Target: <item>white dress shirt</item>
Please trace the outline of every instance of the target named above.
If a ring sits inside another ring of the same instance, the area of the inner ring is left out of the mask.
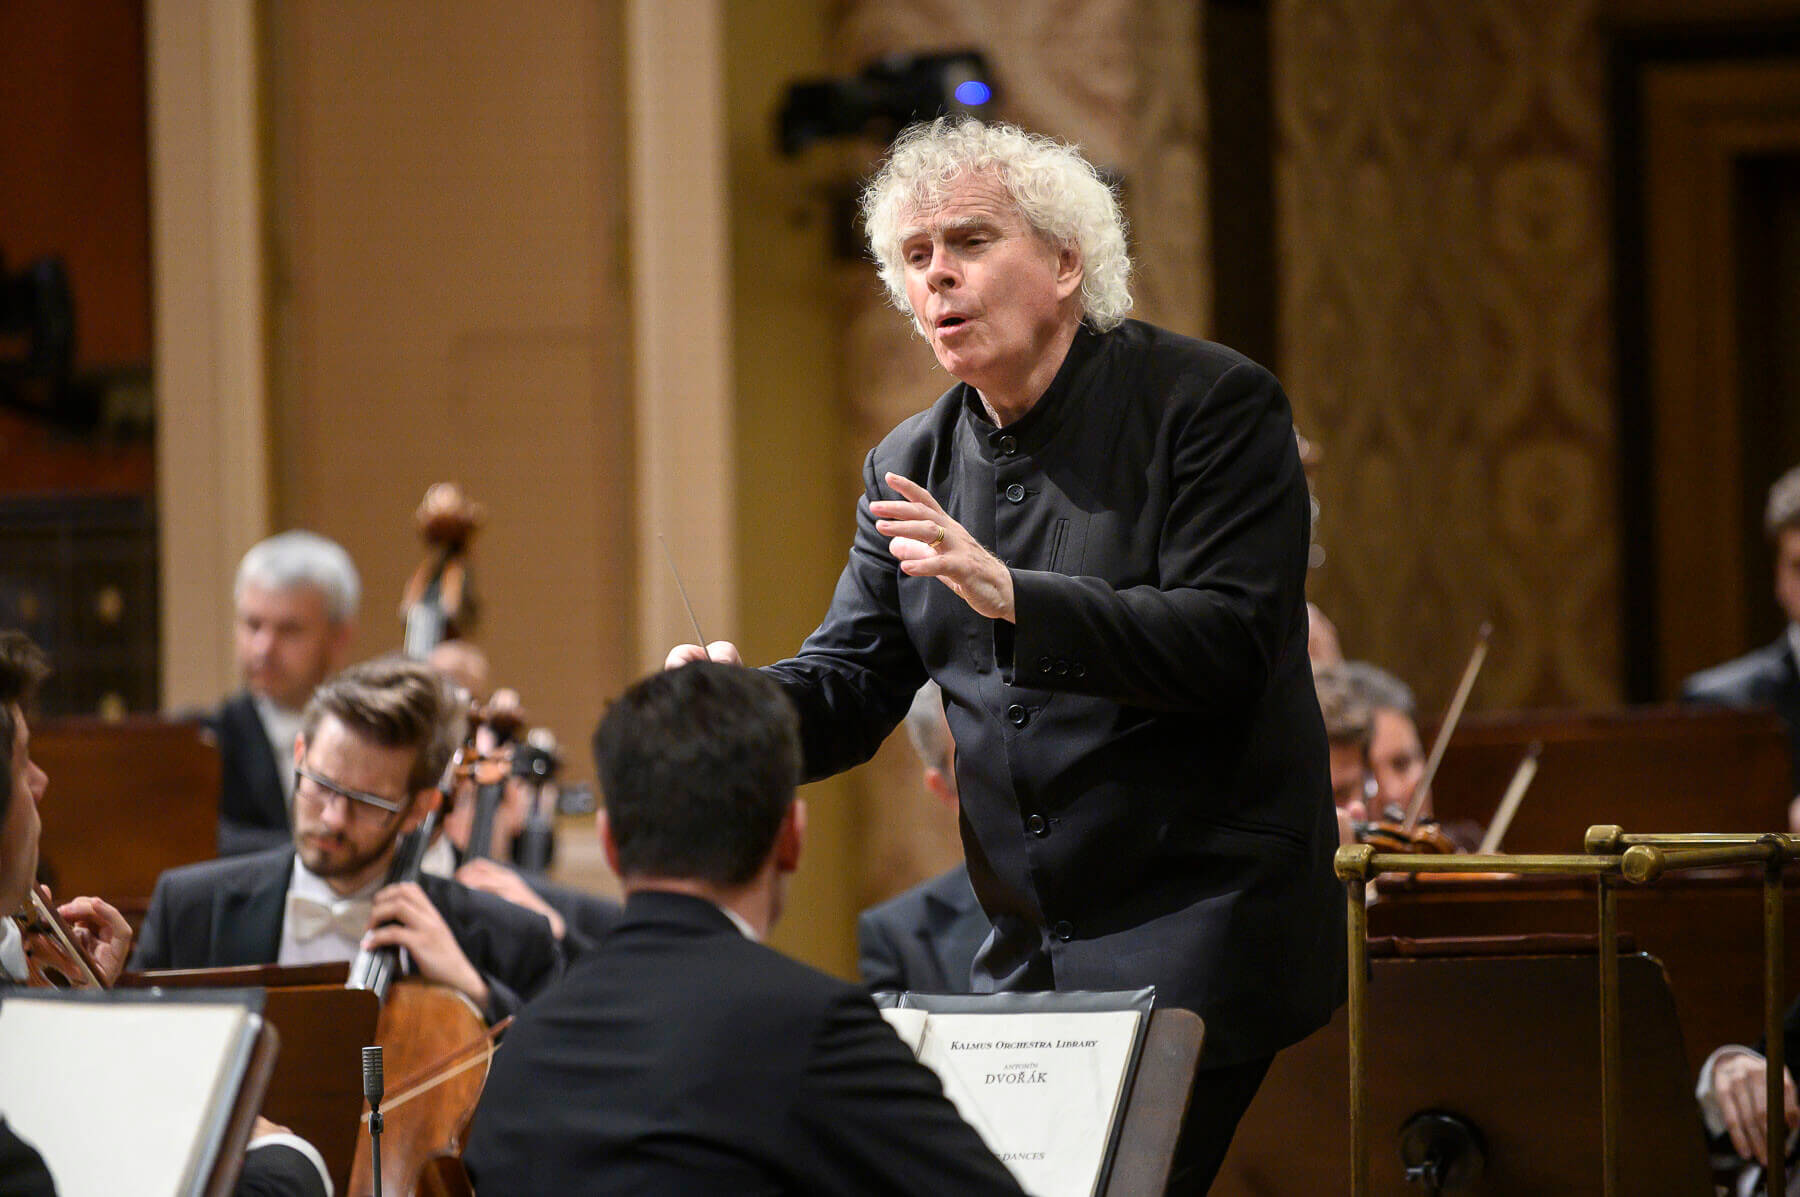
[[[347,936],[335,930],[329,930],[311,939],[301,941],[284,909],[281,939],[276,963],[283,965],[310,964],[354,959],[360,947],[360,935]],[[380,877],[351,895],[337,895],[325,880],[310,872],[296,854],[288,892],[290,896],[297,894],[328,904],[370,899],[383,884]]]
[[[22,935],[16,923],[10,918],[0,919],[0,972],[5,979],[17,984],[25,984],[29,976],[29,968],[24,949]]]
[[[295,779],[290,763],[296,739],[303,724],[303,711],[288,711],[264,696],[253,695],[253,703],[272,751],[278,777],[291,812]]]

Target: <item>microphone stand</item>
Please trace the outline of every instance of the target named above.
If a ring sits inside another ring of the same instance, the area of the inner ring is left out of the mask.
[[[383,1127],[383,1117],[379,1108],[384,1091],[382,1051],[381,1046],[367,1046],[362,1049],[362,1062],[364,1095],[370,1105],[369,1125],[371,1140],[371,1159],[374,1197],[382,1197],[382,1174],[380,1144]]]

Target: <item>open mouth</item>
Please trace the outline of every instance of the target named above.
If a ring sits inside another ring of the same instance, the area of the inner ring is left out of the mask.
[[[945,331],[961,326],[967,322],[963,316],[951,315],[941,318],[938,322],[937,327],[939,331]]]

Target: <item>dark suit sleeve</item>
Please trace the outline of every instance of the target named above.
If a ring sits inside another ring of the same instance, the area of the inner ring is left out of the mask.
[[[427,876],[421,879],[463,951],[490,989],[488,1008],[483,1012],[491,1023],[514,1013],[531,997],[560,975],[565,961],[546,920],[542,915],[483,892],[471,890],[454,881]]]
[[[794,1112],[820,1191],[869,1194],[1022,1194],[1019,1185],[951,1105],[934,1074],[917,1062],[862,994],[847,994],[829,1009],[814,1043]]]
[[[1261,697],[1303,599],[1310,508],[1287,399],[1270,372],[1244,361],[1209,382],[1199,374],[1174,380],[1170,407],[1173,489],[1162,520],[1156,582],[1117,590],[1102,579],[1014,569],[1015,611],[1011,659],[1017,684],[1085,694],[1144,708],[1197,711],[1236,709]],[[1080,666],[1055,672],[1056,661]]]
[[[886,924],[875,916],[874,909],[860,913],[857,923],[857,935],[860,977],[865,988],[871,992],[905,991],[908,987],[900,952],[890,937]]]
[[[858,501],[855,538],[823,623],[806,639],[796,656],[763,669],[781,684],[800,714],[805,780],[817,780],[868,761],[904,716],[926,673],[901,620],[894,563],[886,538],[877,533],[869,504],[886,493],[871,453],[864,459],[864,494]]]
[[[0,1197],[56,1197],[56,1190],[46,1164],[36,1149],[18,1137],[7,1124],[4,1119],[0,1117]]]
[[[314,1163],[300,1151],[283,1143],[275,1143],[251,1149],[246,1153],[244,1165],[234,1192],[234,1197],[325,1197],[326,1191],[324,1180]]]
[[[172,967],[171,918],[170,906],[172,901],[167,874],[158,878],[145,920],[137,936],[129,962],[129,967],[134,970],[166,969]]]
[[[623,909],[617,902],[570,887],[557,884],[534,874],[520,873],[522,877],[535,893],[560,914],[564,921],[565,933],[562,945],[565,957],[571,961],[594,949],[618,923]]]

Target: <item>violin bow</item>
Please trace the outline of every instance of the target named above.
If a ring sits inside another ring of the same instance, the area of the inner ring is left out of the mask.
[[[1477,851],[1482,854],[1496,853],[1521,804],[1527,790],[1535,777],[1543,745],[1541,741],[1534,741],[1520,762],[1506,790],[1495,815]]]
[[[697,642],[705,653],[709,643],[704,635],[687,592],[681,575],[676,565],[671,552],[663,535],[659,531],[658,539],[670,571],[673,576],[683,603],[697,637]]]
[[[1486,657],[1493,628],[1491,622],[1484,621],[1478,632],[1477,641],[1435,738],[1424,772],[1416,788],[1402,828],[1409,834],[1416,828],[1449,740],[1457,725]]]

